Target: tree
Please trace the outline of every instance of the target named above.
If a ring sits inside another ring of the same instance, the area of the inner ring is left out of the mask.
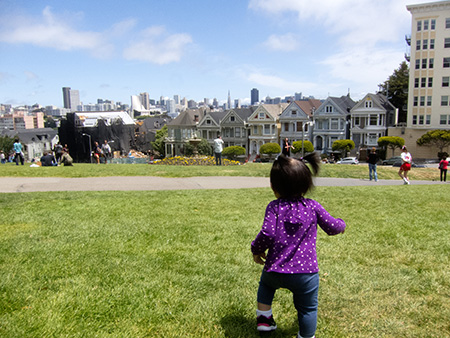
[[[153,150],[158,152],[162,158],[165,156],[165,139],[167,138],[168,134],[168,129],[167,125],[166,125],[161,128],[161,129],[157,131],[155,137],[155,141],[151,143]]]
[[[356,147],[354,141],[347,139],[343,139],[345,140],[337,140],[333,142],[332,146],[332,150],[335,151],[339,151],[344,152],[344,157],[346,157],[348,152]]]
[[[390,136],[386,136],[384,137],[380,137],[377,142],[379,146],[384,148],[384,149],[388,148],[392,149],[392,156],[394,156],[394,152],[396,148],[402,148],[402,147],[405,143],[404,139],[400,137]]]
[[[292,153],[296,154],[297,153],[301,153],[302,149],[302,141],[296,141],[292,143],[293,149],[292,148]],[[305,153],[309,153],[314,152],[314,147],[312,143],[312,142],[306,140],[304,143],[304,148],[303,148]]]
[[[422,146],[434,146],[439,149],[438,158],[440,158],[445,148],[450,146],[450,130],[432,130],[423,135],[416,141],[417,145]]]
[[[14,142],[14,138],[11,138],[7,136],[0,136],[0,150],[2,150],[7,158],[11,152],[13,148]]]
[[[237,156],[240,156],[245,155],[245,148],[244,148],[241,146],[230,146],[223,149],[222,155],[232,160],[236,160]]]
[[[395,107],[399,109],[399,118],[398,122],[406,122],[407,110],[408,93],[409,79],[409,68],[407,62],[403,61],[400,65],[398,69],[394,70],[394,73],[383,83],[379,85],[380,89],[380,93],[384,94],[388,99]]]

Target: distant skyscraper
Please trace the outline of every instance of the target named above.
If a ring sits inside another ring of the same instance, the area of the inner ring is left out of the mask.
[[[228,92],[227,108],[227,109],[231,109],[231,102],[230,89]]]
[[[241,106],[240,99],[235,99],[234,102],[234,108],[239,108],[237,109],[241,108]]]
[[[148,110],[150,109],[149,94],[146,92],[142,93],[140,93],[140,99],[141,103],[144,108],[144,109]]]
[[[176,105],[180,104],[180,96],[178,95],[174,95],[173,98],[175,102],[175,104],[178,104]]]
[[[295,100],[297,101],[302,100],[303,96],[302,97],[302,92],[298,92],[300,93],[295,93]]]
[[[80,99],[79,91],[77,90],[73,90],[72,91],[70,87],[64,87],[62,88],[63,94],[63,100],[64,108],[71,109],[72,111],[77,109],[77,107],[81,104]]]
[[[259,93],[258,89],[254,88],[251,91],[251,105],[253,105],[258,102],[259,102]]]

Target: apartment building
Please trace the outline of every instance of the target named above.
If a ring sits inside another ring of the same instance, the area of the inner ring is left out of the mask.
[[[409,5],[405,8],[412,14],[411,37],[407,36],[407,42],[411,47],[411,53],[406,57],[410,64],[407,121],[407,127],[389,128],[389,135],[403,137],[407,146],[415,158],[434,158],[438,155],[436,150],[429,147],[418,147],[415,141],[429,130],[444,129],[450,129],[450,0],[437,2]]]

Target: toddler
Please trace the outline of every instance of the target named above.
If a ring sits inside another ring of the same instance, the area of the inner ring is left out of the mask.
[[[313,174],[305,162],[309,163],[315,176],[318,172],[320,160],[317,154],[313,153],[300,160],[281,155],[274,161],[270,174],[271,187],[277,199],[268,204],[262,228],[251,245],[254,261],[265,266],[261,275],[257,297],[257,331],[271,331],[277,328],[272,313],[271,306],[276,290],[284,287],[293,293],[294,305],[298,314],[299,329],[298,338],[314,337],[317,325],[318,290],[319,282],[318,267],[316,249],[317,224],[329,235],[335,235],[344,232],[346,225],[343,220],[334,218],[317,202],[303,197],[313,186]]]

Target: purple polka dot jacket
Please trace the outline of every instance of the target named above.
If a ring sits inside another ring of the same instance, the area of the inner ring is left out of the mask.
[[[334,235],[344,232],[346,225],[342,219],[337,219],[331,216],[318,202],[311,199],[301,198],[297,199],[278,199],[271,202],[267,206],[264,220],[262,228],[251,245],[251,250],[253,254],[260,254],[264,252],[268,249],[267,257],[264,269],[268,272],[273,272],[290,274],[297,273],[314,273],[319,271],[316,250],[317,224],[329,235]]]

